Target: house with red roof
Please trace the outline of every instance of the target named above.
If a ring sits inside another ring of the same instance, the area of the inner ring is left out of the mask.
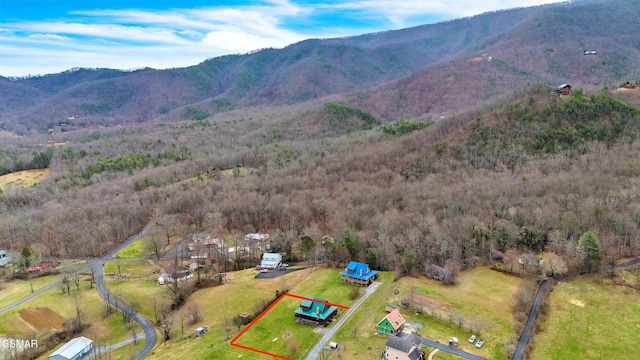
[[[406,323],[406,321],[398,309],[394,309],[377,324],[377,329],[378,333],[383,334],[391,334],[396,335],[400,333],[404,324]]]

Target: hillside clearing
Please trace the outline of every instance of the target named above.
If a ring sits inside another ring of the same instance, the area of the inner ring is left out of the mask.
[[[44,169],[26,170],[8,174],[0,176],[0,189],[3,190],[9,187],[22,187],[33,186],[50,176],[50,169]]]

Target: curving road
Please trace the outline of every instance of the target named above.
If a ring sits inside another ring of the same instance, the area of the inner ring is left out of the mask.
[[[133,359],[137,360],[141,359],[153,350],[157,342],[157,335],[154,326],[140,314],[134,311],[114,297],[113,295],[109,294],[104,285],[103,281],[104,273],[103,274],[104,263],[107,261],[119,251],[134,241],[137,240],[148,231],[152,223],[150,222],[137,234],[133,236],[126,241],[110,251],[99,259],[93,261],[93,266],[95,270],[95,278],[96,288],[101,297],[108,300],[111,304],[119,310],[127,314],[140,325],[144,332],[145,340],[145,345]]]
[[[142,235],[146,233],[153,223],[150,222],[137,234],[129,238],[129,239],[108,252],[100,258],[92,260],[89,265],[79,270],[79,272],[84,272],[88,271],[93,267],[95,271],[95,276],[96,288],[101,297],[108,300],[114,306],[119,310],[126,313],[140,325],[144,332],[145,340],[145,345],[141,350],[133,359],[140,360],[149,353],[155,346],[157,342],[157,337],[155,329],[149,321],[119,301],[112,295],[107,292],[103,282],[103,267],[106,262],[119,251],[133,242],[139,239]],[[5,312],[58,285],[63,279],[59,279],[45,286],[31,294],[8,305],[0,309],[0,313]]]
[[[133,359],[137,360],[141,359],[153,350],[157,341],[157,335],[154,326],[146,319],[138,313],[134,311],[114,297],[115,296],[109,294],[104,285],[103,280],[103,266],[105,262],[104,258],[94,262],[95,270],[95,278],[96,288],[101,297],[108,300],[112,305],[122,312],[127,314],[140,325],[144,332],[145,340],[145,345]]]

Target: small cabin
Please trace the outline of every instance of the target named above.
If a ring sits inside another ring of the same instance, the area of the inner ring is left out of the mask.
[[[571,95],[571,86],[568,84],[560,84],[556,89],[556,93],[559,95]]]

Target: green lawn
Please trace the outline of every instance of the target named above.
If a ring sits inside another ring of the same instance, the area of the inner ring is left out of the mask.
[[[307,353],[317,342],[322,335],[314,332],[315,326],[299,324],[294,321],[294,312],[300,305],[301,300],[290,297],[285,297],[270,311],[266,314],[237,341],[239,344],[256,348],[270,353],[298,358]],[[298,343],[298,351],[292,354],[288,352],[287,345],[290,341],[294,341]],[[345,312],[340,308],[338,311],[338,318]]]
[[[138,239],[127,246],[123,248],[123,249],[116,253],[114,257],[119,258],[123,258],[132,259],[136,258],[138,259],[147,257],[151,254],[145,247],[145,243],[142,239]]]
[[[384,283],[353,315],[332,340],[341,344],[341,351],[328,356],[359,360],[377,358],[385,346],[386,338],[375,334],[375,324],[386,315],[384,308],[388,302],[397,304],[400,298],[408,294],[412,289],[417,296],[424,296],[470,318],[481,316],[486,319],[487,325],[482,337],[487,341],[483,349],[478,350],[466,342],[471,333],[465,327],[459,328],[456,323],[450,323],[445,310],[440,315],[422,314],[417,315],[409,310],[401,310],[409,322],[421,322],[424,326],[418,334],[444,343],[452,336],[458,336],[461,349],[492,359],[503,359],[501,351],[507,337],[512,331],[511,303],[521,280],[483,267],[477,267],[461,274],[456,286],[444,286],[438,282],[422,278],[403,278],[393,283],[393,273],[380,273],[380,280]],[[203,320],[194,325],[185,325],[185,338],[181,339],[180,324],[174,326],[173,337],[166,345],[162,344],[147,358],[165,360],[190,358],[199,359],[272,359],[267,356],[230,346],[222,327],[223,317],[232,318],[245,311],[252,313],[257,299],[273,299],[276,289],[289,288],[292,294],[324,298],[330,302],[349,306],[353,303],[348,294],[355,286],[341,283],[338,269],[321,269],[314,271],[307,269],[273,279],[254,279],[256,271],[250,270],[228,273],[229,283],[217,287],[200,290],[193,294],[184,308],[175,315],[177,320],[189,304],[199,304]],[[299,349],[294,358],[303,358],[309,348],[315,345],[321,335],[313,333],[314,326],[295,324],[293,313],[300,301],[292,298],[285,298],[240,338],[236,343],[291,357],[287,350],[287,340],[281,336],[289,332],[298,343]],[[193,336],[194,328],[207,324],[211,330],[201,337]],[[433,359],[453,359],[456,358],[440,351]],[[234,337],[242,328],[233,327],[230,337]],[[138,287],[132,286],[132,293]]]
[[[33,285],[33,290],[36,291],[49,284],[57,280],[61,276],[55,275],[47,276],[40,277],[30,280],[19,280],[5,281],[3,279],[0,283],[0,301],[0,308],[8,305],[18,300],[31,294],[31,285]]]
[[[105,275],[118,275],[120,274],[129,278],[136,279],[141,278],[157,280],[158,269],[144,260],[133,260],[131,261],[113,261],[105,263],[104,270]]]
[[[545,323],[541,324],[541,332],[533,338],[535,346],[530,358],[535,359],[630,359],[637,358],[637,352],[640,345],[640,303],[638,299],[638,291],[630,288],[588,279],[581,279],[568,282],[559,282],[549,296],[550,310]]]
[[[337,334],[333,340],[344,345],[342,352],[347,354],[350,359],[369,359],[380,354],[385,345],[387,338],[376,335],[376,325],[386,314],[384,307],[388,302],[399,306],[399,300],[409,294],[412,288],[416,297],[423,296],[434,304],[438,304],[444,310],[436,311],[434,316],[430,310],[425,309],[426,313],[420,314],[401,308],[401,313],[409,323],[421,323],[424,327],[417,333],[422,336],[445,344],[453,335],[458,338],[462,350],[493,359],[503,359],[502,349],[513,328],[513,320],[511,314],[511,304],[521,280],[483,267],[477,267],[460,274],[456,286],[445,286],[438,282],[429,279],[405,277],[396,282],[392,282],[392,274],[382,273],[380,281],[384,283],[360,308]],[[466,326],[458,327],[455,319],[459,314],[463,314],[467,320],[480,316],[486,320],[487,326],[481,337],[486,341],[484,347],[479,350],[466,342],[471,334]],[[450,322],[447,314],[448,310],[453,310],[455,314],[454,321]],[[439,352],[435,358],[447,359],[449,355]],[[427,348],[423,350],[428,353],[432,349]]]

